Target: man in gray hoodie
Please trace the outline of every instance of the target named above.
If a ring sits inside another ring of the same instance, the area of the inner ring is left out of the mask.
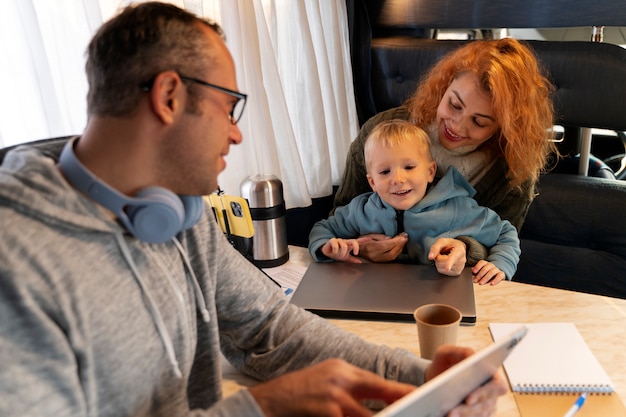
[[[60,154],[25,145],[7,154],[0,171],[0,352],[0,416],[239,416],[370,415],[361,399],[395,400],[472,352],[468,349],[451,347],[441,351],[432,362],[423,361],[407,351],[372,345],[287,302],[283,294],[227,242],[199,196],[214,192],[230,146],[242,141],[237,125],[247,96],[237,91],[234,64],[217,26],[170,5],[148,2],[129,8],[102,26],[88,47],[89,121],[83,134],[68,141]],[[489,415],[494,412],[497,398],[507,390],[501,374],[472,393],[453,415]],[[264,382],[223,399],[220,378],[220,351],[239,370]]]

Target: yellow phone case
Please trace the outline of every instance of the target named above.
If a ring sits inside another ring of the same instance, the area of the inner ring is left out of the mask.
[[[247,200],[241,197],[214,193],[205,197],[211,207],[221,228],[224,233],[228,232],[232,235],[238,236],[246,238],[251,238],[254,234],[254,229]],[[224,214],[226,214],[226,223],[224,220]]]

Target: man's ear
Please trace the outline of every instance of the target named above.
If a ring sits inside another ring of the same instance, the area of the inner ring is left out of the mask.
[[[171,124],[175,119],[175,114],[181,110],[182,102],[182,92],[184,86],[180,78],[176,72],[170,71],[166,71],[159,74],[155,77],[154,82],[150,91],[151,107],[157,117],[165,124]]]

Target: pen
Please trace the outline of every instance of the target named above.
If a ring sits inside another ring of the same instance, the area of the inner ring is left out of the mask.
[[[587,397],[588,393],[586,392],[582,394],[581,394],[576,401],[567,412],[564,416],[565,417],[573,417],[579,410],[583,405]]]

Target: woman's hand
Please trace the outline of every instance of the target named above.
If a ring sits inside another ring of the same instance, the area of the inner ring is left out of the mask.
[[[372,234],[361,236],[369,238],[367,241],[360,243],[360,256],[371,262],[389,262],[395,260],[402,252],[408,240],[408,236],[405,232],[393,237],[391,237],[381,234]]]
[[[427,258],[434,261],[437,271],[443,275],[454,276],[460,275],[466,264],[466,244],[459,240],[451,238],[439,238],[431,247]]]

